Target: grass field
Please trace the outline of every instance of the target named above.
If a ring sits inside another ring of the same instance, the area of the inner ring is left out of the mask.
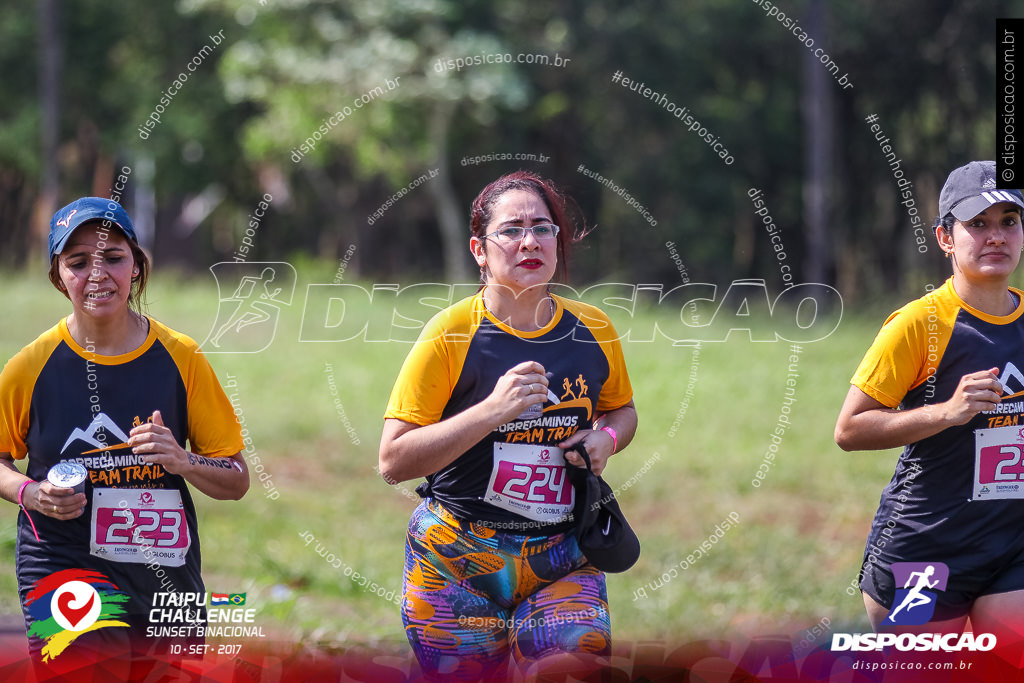
[[[715,636],[770,634],[799,635],[826,617],[836,630],[868,630],[859,597],[845,591],[855,576],[879,493],[892,473],[897,452],[844,454],[831,441],[835,418],[855,366],[886,313],[876,310],[853,317],[848,310],[836,332],[823,341],[805,344],[793,369],[789,343],[754,343],[736,332],[725,342],[676,347],[666,340],[623,345],[641,424],[633,445],[612,460],[605,477],[614,488],[633,480],[618,496],[644,547],[635,569],[608,578],[614,633],[617,639],[680,642]],[[313,264],[300,269],[295,303],[283,309],[274,343],[262,353],[210,355],[223,383],[229,373],[257,452],[280,497],[271,501],[257,480],[241,502],[216,502],[197,495],[208,591],[247,592],[265,630],[282,639],[337,648],[407,651],[397,606],[360,586],[315,551],[317,547],[389,591],[400,590],[405,528],[414,502],[401,490],[387,486],[375,472],[382,411],[409,344],[364,342],[300,343],[299,333],[305,284],[332,282],[334,264]],[[0,275],[3,296],[0,358],[7,358],[69,311],[67,302],[37,273]],[[218,298],[211,276],[201,273],[187,279],[166,273],[150,282],[150,315],[202,341],[216,318]],[[0,513],[0,610],[19,613],[13,564],[15,505],[5,505]],[[751,484],[767,453],[786,397],[787,378],[797,380],[787,428],[758,488]],[[731,514],[740,521],[704,550],[695,552]],[[664,313],[645,312],[637,320],[641,327]],[[317,539],[307,546],[302,533]]]

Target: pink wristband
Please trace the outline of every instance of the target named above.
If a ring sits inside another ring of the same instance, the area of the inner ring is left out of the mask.
[[[37,483],[27,479],[21,486],[18,493],[17,501],[19,506],[24,512],[26,516],[29,520],[33,530],[36,540],[40,542],[40,537],[28,510],[25,507],[23,503],[23,492],[28,485],[32,483]]]
[[[613,439],[613,449],[612,453],[614,454],[617,449],[617,435],[614,429],[609,426],[605,426],[601,428],[601,431],[607,432]]]

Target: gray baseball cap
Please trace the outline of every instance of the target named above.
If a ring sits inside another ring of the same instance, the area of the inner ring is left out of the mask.
[[[951,213],[958,220],[963,221],[973,218],[994,204],[1001,202],[1011,202],[1024,209],[1024,197],[1020,190],[996,189],[996,165],[994,161],[973,161],[950,173],[941,191],[939,201],[939,218]]]

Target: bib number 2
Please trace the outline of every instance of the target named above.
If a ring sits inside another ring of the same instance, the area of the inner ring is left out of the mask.
[[[997,428],[976,430],[976,464],[975,469],[973,499],[980,500],[1024,498],[1024,429],[1015,425]]]
[[[566,474],[564,456],[558,447],[499,443],[494,444],[494,460],[485,500],[495,506],[534,520],[547,523],[566,520],[571,512],[574,500],[574,492]]]
[[[90,554],[117,562],[156,564],[166,566],[183,566],[190,544],[190,536],[180,492],[174,489],[94,489],[92,506]]]

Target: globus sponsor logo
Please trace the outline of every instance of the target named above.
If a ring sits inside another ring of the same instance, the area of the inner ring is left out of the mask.
[[[916,633],[833,633],[831,647],[831,651],[879,651],[886,647],[893,646],[900,651],[934,652],[941,650],[946,652],[969,651],[990,651],[997,645],[996,635],[989,633],[976,634],[970,633]]]

